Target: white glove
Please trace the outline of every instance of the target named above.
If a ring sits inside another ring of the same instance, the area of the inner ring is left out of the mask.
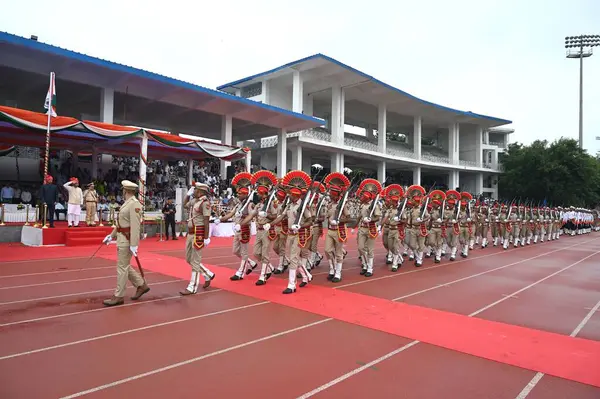
[[[295,231],[296,233],[300,228],[302,226],[295,224],[291,226],[291,229]]]
[[[382,226],[380,225],[378,226],[377,227],[377,232],[380,233],[382,229]]]
[[[497,223],[499,220],[499,218],[494,219],[496,220]]]
[[[487,223],[489,221],[486,217],[485,222]]]
[[[208,239],[204,239],[204,246],[208,246],[210,243],[210,238],[206,238]]]
[[[235,214],[235,216],[239,218],[240,217],[242,216],[242,213],[239,211],[238,210]]]
[[[473,220],[471,218],[467,218],[466,220],[467,222],[471,222]]]
[[[456,223],[456,219],[452,219],[452,222],[453,224]]]
[[[188,190],[187,195],[187,196],[191,197],[193,195],[195,188],[196,187],[192,187]]]
[[[417,224],[418,223],[422,222],[422,220],[419,216],[416,220]]]
[[[215,218],[213,222],[216,226],[217,225],[222,221],[218,218],[216,220]]]
[[[112,240],[112,238],[110,234],[108,235],[104,238],[102,242],[107,245],[109,245],[109,244]]]
[[[266,217],[267,215],[268,214],[264,211],[260,211],[258,215],[261,217]]]
[[[438,223],[441,223],[443,221],[441,220],[443,219],[440,218],[436,219],[437,224]]]
[[[241,230],[241,226],[239,224],[235,224],[233,227],[234,231],[236,232],[240,232]]]
[[[130,251],[131,251],[133,255],[137,257],[138,246],[130,246]]]
[[[363,220],[364,223],[368,223],[371,222],[371,218],[367,217],[366,216]]]
[[[336,220],[331,220],[329,223],[329,225],[333,226],[337,226],[338,225],[338,221]]]
[[[271,226],[269,223],[267,223],[263,225],[264,230],[270,230]]]
[[[393,221],[398,222],[400,220],[398,216],[395,216],[393,219]]]

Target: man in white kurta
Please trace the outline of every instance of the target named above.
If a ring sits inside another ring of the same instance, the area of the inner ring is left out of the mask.
[[[68,228],[73,226],[78,227],[80,219],[81,207],[83,203],[83,194],[81,189],[77,178],[72,177],[69,182],[66,183],[62,186],[68,191],[68,207],[67,214]]]

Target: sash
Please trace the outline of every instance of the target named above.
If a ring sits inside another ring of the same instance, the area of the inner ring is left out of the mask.
[[[323,222],[317,222],[316,226],[318,229],[318,235],[319,237],[323,237],[324,232],[323,229]]]
[[[453,231],[454,235],[458,235],[460,234],[459,223],[454,223],[453,226]]]
[[[441,233],[442,237],[447,237],[447,228],[446,224],[443,223],[441,226]]]
[[[347,231],[346,224],[344,223],[340,223],[337,227],[338,238],[340,242],[345,243],[347,240]]]
[[[277,239],[278,235],[276,231],[275,226],[272,225],[269,230],[268,233],[268,239],[271,241],[273,241]]]
[[[250,225],[242,225],[241,228],[241,238],[240,242],[244,244],[248,243],[250,241],[251,233],[250,229]]]
[[[506,231],[511,232],[512,232],[512,226],[510,222],[507,222],[506,221],[505,226]]]
[[[400,241],[404,241],[406,235],[405,228],[405,223],[399,223],[397,226],[398,231],[399,233],[399,237]]]
[[[420,226],[420,236],[422,237],[426,237],[428,234],[427,228],[425,224],[423,223],[421,223]]]
[[[308,242],[310,242],[311,236],[312,238],[311,229],[306,227],[301,227],[299,231],[298,232],[299,244],[298,242],[299,247],[304,248]]]
[[[204,246],[204,242],[205,226],[203,225],[197,225],[199,226],[194,225],[194,236],[193,245],[196,249],[201,250]]]
[[[467,225],[468,231],[470,236],[471,235],[473,234],[472,228],[473,224],[472,222],[468,222]]]
[[[378,234],[377,227],[375,222],[369,222],[368,224],[369,236],[372,238],[376,238]]]
[[[287,218],[284,218],[281,223],[281,233],[285,235],[288,235],[289,231],[288,226],[288,222]]]

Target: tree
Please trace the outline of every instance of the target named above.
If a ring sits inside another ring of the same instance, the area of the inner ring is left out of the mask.
[[[532,200],[536,204],[545,200],[549,204],[571,206],[595,206],[600,200],[600,161],[579,148],[576,140],[562,138],[550,144],[545,140],[538,140],[527,146],[517,143],[509,145],[503,161],[505,172],[499,179],[500,196],[506,200],[516,198]]]

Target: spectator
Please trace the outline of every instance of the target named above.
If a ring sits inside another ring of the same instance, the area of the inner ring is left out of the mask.
[[[53,176],[46,176],[45,181],[41,188],[40,193],[40,198],[42,203],[47,205],[47,215],[49,223],[51,228],[55,228],[54,227],[55,205],[58,199],[58,190],[57,186],[53,184]],[[31,197],[31,194],[28,195]]]

